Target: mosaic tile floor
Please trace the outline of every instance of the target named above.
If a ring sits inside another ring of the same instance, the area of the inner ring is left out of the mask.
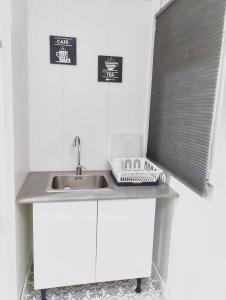
[[[155,278],[146,278],[142,280],[142,293],[138,295],[135,291],[136,285],[136,280],[132,280],[114,281],[110,282],[100,283],[81,285],[59,288],[53,288],[47,290],[47,299],[50,300],[167,300],[167,299],[158,282]],[[35,291],[33,281],[34,281],[33,270],[31,269],[29,274],[24,296],[24,300],[41,300],[41,292],[38,290]]]

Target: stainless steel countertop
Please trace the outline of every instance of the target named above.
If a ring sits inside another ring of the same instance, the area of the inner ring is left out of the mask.
[[[102,200],[123,199],[156,198],[175,198],[179,195],[165,183],[160,184],[156,186],[132,186],[120,187],[116,185],[109,171],[88,171],[83,174],[95,174],[104,175],[108,181],[111,187],[111,190],[78,191],[52,192],[47,192],[46,190],[48,183],[50,175],[73,175],[76,173],[68,171],[63,172],[33,172],[29,173],[17,197],[16,202],[19,204],[34,203],[57,202],[85,200]]]

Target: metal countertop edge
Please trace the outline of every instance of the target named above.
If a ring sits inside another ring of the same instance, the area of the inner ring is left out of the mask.
[[[26,178],[16,198],[16,204],[23,204],[44,203],[48,203],[80,201],[112,200],[121,199],[121,200],[130,199],[154,198],[159,199],[174,199],[179,197],[179,194],[175,191],[166,183],[164,185],[169,188],[169,192],[164,194],[164,192],[158,196],[158,192],[156,192],[156,195],[152,195],[148,196],[146,190],[144,196],[141,191],[140,195],[131,195],[129,192],[127,198],[126,193],[126,189],[131,187],[121,187],[116,185],[111,177],[109,170],[98,170],[96,171],[89,171],[86,173],[92,173],[105,174],[110,181],[112,185],[112,190],[108,191],[99,191],[98,190],[98,195],[93,195],[93,191],[91,192],[85,191],[86,195],[81,196],[81,191],[79,192],[80,194],[76,196],[77,191],[72,192],[70,196],[64,197],[62,193],[58,193],[46,192],[44,186],[39,181],[38,191],[35,192],[43,194],[43,195],[31,197],[31,195],[27,197],[25,196],[26,192],[24,191],[35,178],[32,178],[32,176],[48,176],[48,178],[51,174],[68,173],[74,173],[71,171],[54,171],[34,172],[30,172]],[[119,192],[121,188],[124,193],[124,196],[120,195]],[[92,193],[92,195],[87,195],[87,193]],[[100,192],[104,194],[101,195],[99,194]],[[139,187],[140,190],[143,187]],[[33,192],[27,192],[31,194]],[[154,186],[155,188],[159,186]]]

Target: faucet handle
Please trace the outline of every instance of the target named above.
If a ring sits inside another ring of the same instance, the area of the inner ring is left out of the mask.
[[[76,136],[73,141],[73,147],[77,147],[77,141],[80,147],[80,137],[78,136]]]

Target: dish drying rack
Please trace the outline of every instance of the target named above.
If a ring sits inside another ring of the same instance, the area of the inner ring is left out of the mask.
[[[158,179],[163,177],[164,175],[163,171],[152,162],[146,158],[114,158],[113,160],[109,161],[111,168],[112,173],[115,180],[118,185],[158,185]]]

